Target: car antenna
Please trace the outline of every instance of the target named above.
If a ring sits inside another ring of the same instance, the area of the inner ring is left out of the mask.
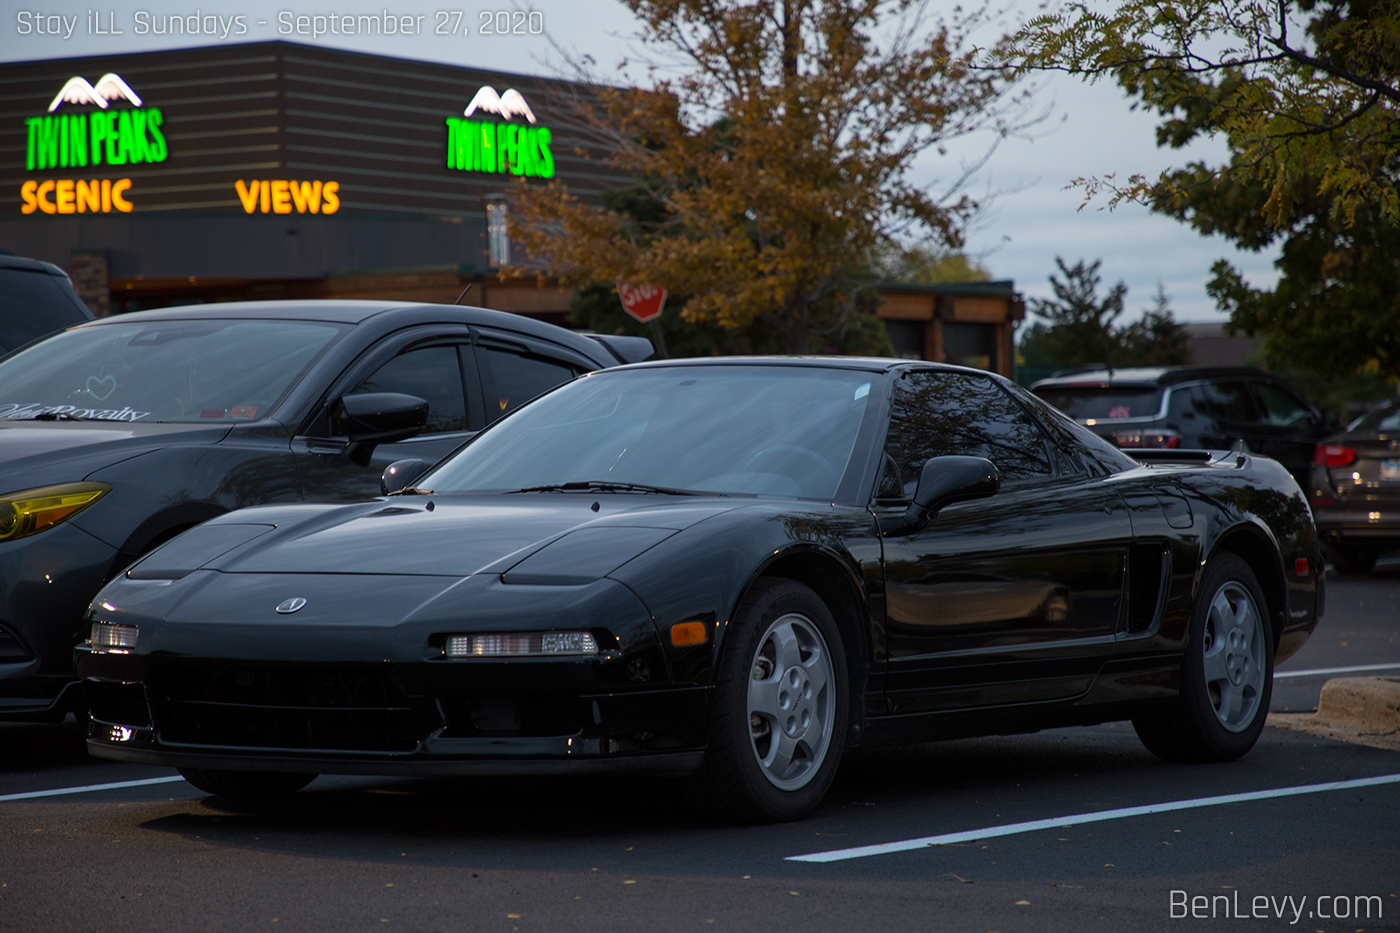
[[[454,301],[454,305],[460,304],[461,300],[464,298],[474,285],[476,282],[469,282],[467,285],[459,295],[457,299]]]

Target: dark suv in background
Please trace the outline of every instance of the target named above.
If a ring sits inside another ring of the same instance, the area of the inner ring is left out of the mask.
[[[77,296],[66,273],[53,264],[20,257],[0,246],[0,357],[46,334],[93,319],[93,315]]]
[[[1282,381],[1251,367],[1173,367],[1082,370],[1062,373],[1034,383],[1031,391],[1122,448],[1182,448],[1227,449],[1242,441],[1247,451],[1272,458],[1286,466],[1302,487],[1307,481],[1317,442],[1338,427],[1334,418],[1320,411]]]

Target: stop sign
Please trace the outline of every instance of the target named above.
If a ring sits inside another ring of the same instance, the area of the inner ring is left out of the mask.
[[[664,287],[648,284],[633,286],[618,282],[617,289],[625,311],[636,320],[643,323],[652,321],[661,315],[668,293]]]

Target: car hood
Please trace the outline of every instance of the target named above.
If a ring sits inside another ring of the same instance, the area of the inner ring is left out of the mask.
[[[61,481],[80,479],[89,472],[170,443],[203,443],[217,441],[229,432],[231,425],[101,422],[0,422],[0,470],[5,474],[22,474],[32,467],[41,466]],[[70,475],[78,471],[68,470],[62,476],[58,472],[73,461],[81,461],[81,475]]]
[[[732,501],[651,495],[530,493],[515,495],[405,497],[341,506],[305,507],[304,518],[295,508],[244,509],[202,527],[211,528],[220,523],[271,523],[276,529],[202,564],[205,568],[230,573],[406,574],[463,577],[478,573],[505,574],[506,582],[552,584],[580,583],[598,579],[642,552],[685,528],[737,507]]]

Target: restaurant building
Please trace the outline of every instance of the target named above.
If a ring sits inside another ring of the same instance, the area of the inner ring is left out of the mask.
[[[453,302],[470,282],[470,303],[565,324],[572,290],[532,278],[501,281],[495,271],[511,261],[507,194],[513,185],[560,180],[585,203],[598,203],[602,191],[626,184],[583,129],[576,105],[588,88],[566,81],[274,41],[154,52],[0,64],[0,246],[67,268],[81,297],[99,315],[177,304],[273,298],[368,298]],[[1024,312],[1010,281],[943,286],[899,286],[882,290],[882,310],[900,355],[968,363],[1011,374],[1011,330]]]

